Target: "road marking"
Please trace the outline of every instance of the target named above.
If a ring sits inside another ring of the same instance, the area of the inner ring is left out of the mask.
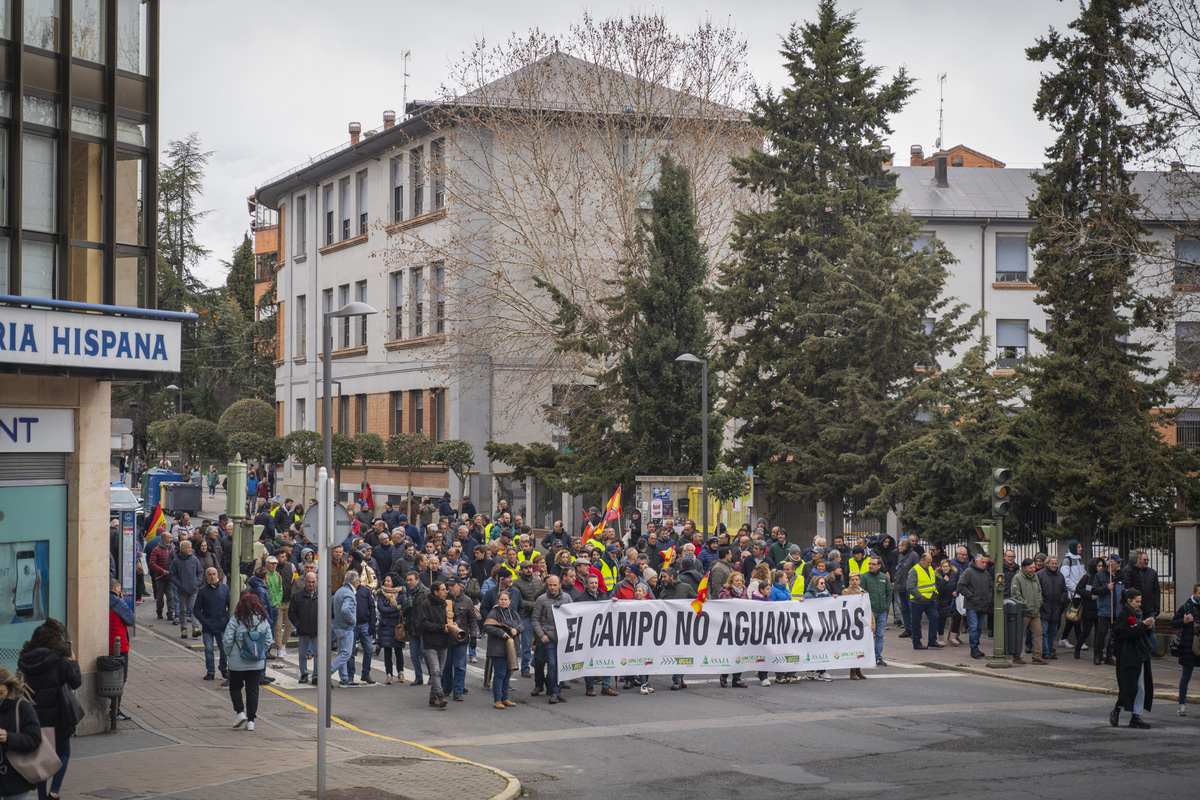
[[[455,761],[467,762],[467,760],[431,747],[362,729],[335,716],[331,716],[331,720],[354,732],[386,740],[405,744],[436,755]],[[307,709],[316,714],[318,709],[272,686],[266,686],[268,690]]]

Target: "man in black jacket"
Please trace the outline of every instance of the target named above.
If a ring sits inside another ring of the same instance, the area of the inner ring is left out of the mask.
[[[964,600],[965,614],[967,622],[971,657],[978,659],[987,657],[980,649],[981,623],[993,606],[993,580],[991,572],[987,567],[987,554],[980,553],[960,575],[957,590]]]
[[[203,680],[215,680],[215,669],[219,669],[223,679],[228,679],[228,667],[227,656],[222,640],[222,636],[229,619],[229,587],[220,582],[218,572],[215,568],[209,567],[205,573],[205,584],[198,590],[193,606],[193,614],[201,626],[205,651],[206,673]],[[214,665],[214,650],[219,650],[219,665]]]
[[[1069,599],[1070,593],[1067,587],[1056,556],[1049,556],[1043,569],[1036,574],[1042,589],[1043,601],[1040,613],[1042,624],[1042,658],[1047,659],[1058,659],[1054,647],[1061,618]]]
[[[361,673],[362,683],[370,685],[377,683],[370,675],[371,661],[373,649],[373,638],[375,634],[376,614],[376,607],[374,595],[366,585],[360,583],[355,589],[357,608],[355,635],[355,641],[361,647],[363,652]],[[353,657],[348,665],[349,671],[349,682],[354,683],[353,662]]]
[[[303,578],[303,588],[293,593],[287,613],[298,637],[300,680],[302,684],[308,681],[308,658],[310,647],[315,658],[316,650],[315,646],[318,629],[318,584],[316,572],[308,572]],[[318,682],[314,673],[312,680],[313,686]]]
[[[409,642],[410,658],[413,665],[415,679],[411,685],[420,686],[423,682],[423,665],[424,661],[423,636],[418,624],[421,611],[425,604],[428,596],[427,590],[420,580],[418,573],[414,570],[407,573],[405,577],[407,594],[409,603],[404,613],[406,625],[410,636]]]
[[[445,584],[439,580],[432,584],[426,602],[421,605],[417,622],[417,630],[422,634],[426,664],[429,674],[429,706],[443,708],[448,704],[442,686],[442,674],[446,665],[447,648],[449,643],[447,605],[447,590]]]
[[[1129,563],[1121,573],[1122,581],[1125,589],[1134,588],[1140,590],[1142,594],[1142,610],[1144,619],[1157,617],[1161,610],[1161,595],[1158,576],[1155,570],[1149,567],[1149,554],[1139,551],[1133,551],[1130,556]],[[1152,637],[1155,644],[1155,655],[1158,656],[1157,637]]]

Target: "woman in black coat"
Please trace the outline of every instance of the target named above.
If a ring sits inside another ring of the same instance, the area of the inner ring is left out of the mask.
[[[1125,589],[1122,594],[1123,605],[1113,627],[1113,645],[1119,694],[1117,702],[1109,717],[1110,725],[1117,727],[1122,709],[1132,712],[1129,728],[1150,728],[1149,724],[1141,719],[1142,714],[1151,709],[1153,697],[1153,684],[1151,668],[1151,657],[1155,647],[1151,643],[1154,621],[1153,617],[1142,618],[1142,593],[1135,589]]]
[[[1200,616],[1200,582],[1193,587],[1193,594],[1176,612],[1171,622],[1172,627],[1180,629],[1179,640],[1179,653],[1178,660],[1182,668],[1179,690],[1177,715],[1186,717],[1187,690],[1193,671],[1200,663],[1200,657],[1196,656],[1193,650],[1193,643],[1197,634],[1197,620]]]
[[[1092,592],[1092,584],[1096,577],[1098,559],[1093,558],[1089,560],[1086,566],[1086,572],[1080,579],[1074,589],[1077,596],[1082,599],[1081,616],[1081,630],[1077,638],[1074,650],[1074,659],[1080,659],[1081,650],[1098,620],[1098,614],[1096,598]],[[1099,650],[1097,650],[1095,663],[1099,665]]]
[[[22,679],[0,666],[0,797],[6,798],[13,797],[24,798],[33,786],[8,762],[7,753],[29,753],[38,749],[42,741],[42,732],[36,711],[29,699],[29,691]]]
[[[61,623],[50,617],[35,630],[19,655],[18,667],[31,692],[41,728],[54,728],[57,754],[63,764],[50,781],[38,784],[38,793],[41,800],[58,798],[70,757],[70,740],[76,726],[66,724],[63,718],[62,695],[63,684],[77,690],[82,684],[80,668],[66,639],[66,632]]]

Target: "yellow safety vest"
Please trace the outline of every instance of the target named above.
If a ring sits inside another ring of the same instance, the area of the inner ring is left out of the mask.
[[[857,561],[853,558],[849,559],[849,564],[850,574],[862,574],[868,572],[869,570],[870,557],[865,556],[861,561]]]
[[[535,550],[531,550],[528,554],[525,551],[518,549],[518,563],[524,563],[527,561],[531,561],[539,553]]]
[[[502,562],[501,566],[502,570],[507,571],[511,576],[515,580],[518,576],[518,569],[510,566],[507,562]]]
[[[932,601],[936,590],[936,581],[935,572],[932,567],[925,567],[918,565],[911,568],[918,573],[918,581],[916,595],[910,594],[910,600],[926,603]]]
[[[616,567],[610,565],[601,557],[598,565],[604,579],[606,587],[610,592],[615,586],[618,581]]]
[[[791,587],[791,596],[793,600],[801,599],[804,597],[805,585],[805,581],[802,574],[796,574],[795,579]]]

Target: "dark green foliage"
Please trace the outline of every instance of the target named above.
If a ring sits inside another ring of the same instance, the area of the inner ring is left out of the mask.
[[[340,492],[341,482],[341,471],[343,467],[354,463],[359,457],[358,446],[354,438],[346,434],[334,433],[331,439],[331,455],[335,481]]]
[[[465,440],[454,439],[444,441],[436,446],[433,459],[445,465],[459,478],[460,488],[459,498],[465,494],[465,483],[468,471],[472,469],[475,465],[473,447]]]
[[[1133,280],[1138,261],[1151,255],[1152,247],[1138,216],[1140,205],[1125,165],[1161,143],[1168,130],[1150,102],[1135,86],[1145,66],[1137,54],[1148,32],[1127,16],[1147,4],[1138,0],[1089,0],[1071,26],[1073,35],[1052,31],[1026,52],[1030,59],[1053,68],[1043,78],[1033,110],[1059,133],[1047,152],[1047,168],[1035,178],[1037,193],[1029,208],[1036,222],[1030,237],[1037,265],[1032,279],[1041,290],[1036,299],[1048,311],[1049,331],[1034,333],[1047,350],[1023,369],[1029,388],[1029,418],[1023,421],[1026,444],[1016,477],[1035,499],[1045,501],[1061,516],[1064,537],[1088,538],[1095,526],[1164,519],[1170,513],[1174,491],[1191,461],[1164,441],[1154,425],[1171,419],[1153,409],[1171,405],[1170,385],[1179,375],[1177,369],[1157,374],[1150,365],[1149,345],[1126,341],[1134,332],[1159,321],[1162,301],[1137,291]]]
[[[179,441],[184,452],[194,457],[207,457],[219,460],[224,457],[226,443],[216,424],[208,420],[202,419],[193,419],[183,424],[179,429]]]
[[[879,84],[880,69],[866,66],[853,15],[841,16],[831,0],[821,1],[816,22],[795,27],[784,37],[782,54],[791,81],[779,92],[758,91],[752,121],[764,132],[766,147],[734,160],[736,182],[765,197],[767,208],[736,215],[732,244],[737,259],[722,266],[708,304],[726,337],[717,362],[727,377],[725,414],[744,421],[731,457],[738,466],[754,465],[770,496],[794,500],[839,499],[847,494],[875,497],[892,478],[886,465],[888,456],[914,434],[915,416],[931,401],[934,371],[921,369],[965,338],[967,331],[956,322],[961,309],[939,299],[950,256],[941,243],[917,250],[911,244],[921,225],[892,206],[898,194],[882,167],[883,138],[891,132],[888,122],[914,90],[903,69],[890,82]],[[925,332],[925,319],[933,319],[932,333]]]
[[[276,431],[275,409],[266,402],[254,399],[238,400],[228,407],[220,418],[219,427],[222,434],[228,438],[237,433],[251,433],[263,439],[275,437]]]
[[[380,435],[372,433],[358,433],[353,436],[358,452],[357,457],[361,462],[363,470],[363,482],[367,480],[367,462],[380,463],[386,458],[386,449],[384,441]]]
[[[234,250],[231,260],[223,263],[229,270],[225,285],[225,295],[238,306],[245,318],[249,321],[254,318],[254,297],[255,257],[253,241],[247,233],[238,247]]]
[[[320,434],[305,430],[294,430],[285,437],[288,444],[289,455],[299,464],[303,467],[318,466],[323,463],[323,440]]]
[[[390,437],[386,445],[387,457],[407,473],[407,494],[408,502],[407,515],[412,518],[412,475],[415,470],[431,461],[434,453],[434,443],[429,437],[419,433],[400,433]]]
[[[707,481],[709,495],[722,504],[730,503],[736,499],[744,496],[747,483],[747,476],[745,471],[725,466],[719,466],[709,472]],[[700,514],[693,514],[695,518]]]

